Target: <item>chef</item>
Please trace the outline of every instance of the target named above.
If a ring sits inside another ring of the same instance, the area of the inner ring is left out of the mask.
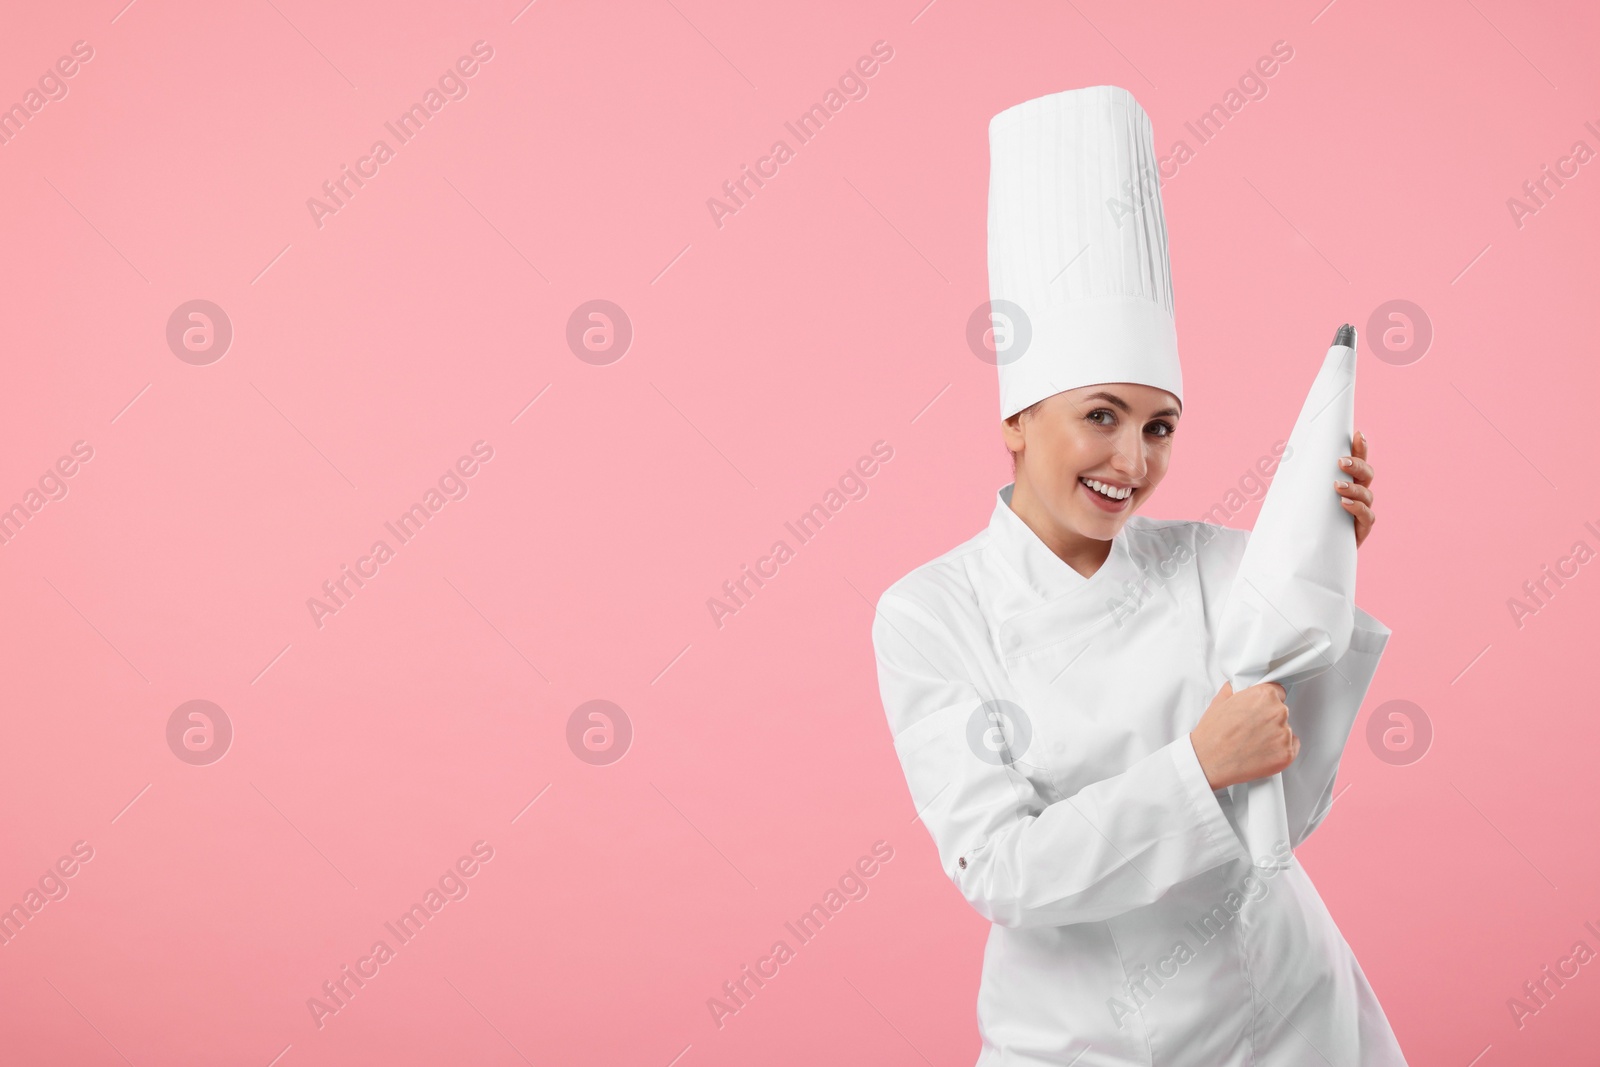
[[[1138,515],[1170,468],[1183,405],[1165,229],[1149,118],[1126,89],[1102,86],[1047,95],[1001,111],[990,123],[989,277],[997,326],[1002,432],[1016,475],[999,493],[986,529],[898,580],[880,597],[872,630],[883,704],[916,810],[932,836],[946,876],[991,924],[979,990],[980,1067],[1151,1065],[1389,1067],[1406,1062],[1372,988],[1293,851],[1328,816],[1340,756],[1391,630],[1358,607],[1351,645],[1331,669],[1297,688],[1292,710],[1275,682],[1232,692],[1217,661],[1213,635],[1250,533],[1207,523]],[[1284,868],[1253,866],[1234,803],[1249,782],[1281,771],[1290,837],[1271,846]],[[1359,433],[1327,490],[1340,496],[1358,546],[1374,524],[1366,441]]]

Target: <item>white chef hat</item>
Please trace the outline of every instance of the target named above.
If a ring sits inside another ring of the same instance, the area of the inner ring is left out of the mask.
[[[1157,387],[1182,399],[1181,371],[1176,342],[1166,233],[1150,119],[1129,91],[1116,86],[1096,86],[1047,95],[1007,108],[990,121],[991,164],[988,224],[988,262],[992,313],[1008,342],[997,350],[1002,419],[1058,392],[1098,383],[1129,382]]]

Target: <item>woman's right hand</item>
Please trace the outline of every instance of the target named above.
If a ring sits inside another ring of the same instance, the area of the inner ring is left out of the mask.
[[[1277,683],[1267,682],[1251,686],[1236,694],[1229,683],[1224,683],[1190,736],[1195,753],[1212,789],[1217,790],[1238,783],[1265,777],[1286,769],[1297,756],[1301,744],[1289,726],[1284,687]]]

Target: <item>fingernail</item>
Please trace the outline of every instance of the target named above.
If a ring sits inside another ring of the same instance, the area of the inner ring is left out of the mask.
[[[1339,462],[1342,467],[1349,468],[1353,466],[1353,459],[1347,457],[1340,460]]]
[[[1335,481],[1336,487],[1340,489],[1348,488],[1350,483],[1346,481]]]
[[[1363,446],[1365,446],[1368,444],[1368,440],[1367,435],[1363,432],[1358,432],[1362,442]]]

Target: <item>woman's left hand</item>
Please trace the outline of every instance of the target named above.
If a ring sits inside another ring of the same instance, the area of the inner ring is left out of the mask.
[[[1340,464],[1350,481],[1336,480],[1335,489],[1342,497],[1341,504],[1354,519],[1356,544],[1358,549],[1370,532],[1375,522],[1375,517],[1372,506],[1374,497],[1370,486],[1374,476],[1374,470],[1368,459],[1368,445],[1365,435],[1358,431],[1352,442],[1352,455],[1341,460]]]

